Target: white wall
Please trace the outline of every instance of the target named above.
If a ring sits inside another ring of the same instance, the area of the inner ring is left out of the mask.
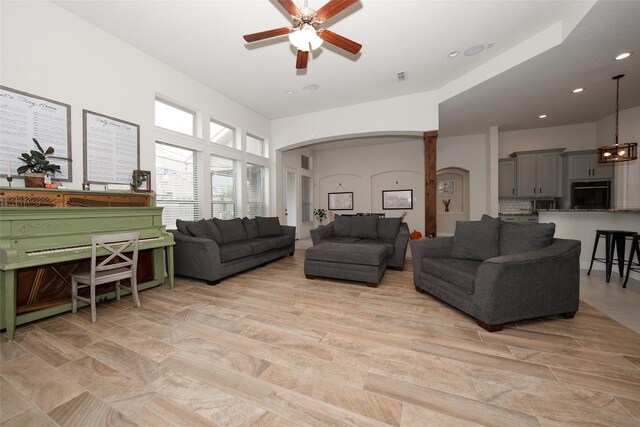
[[[488,179],[487,160],[487,136],[484,134],[477,134],[455,137],[449,137],[439,138],[437,142],[437,169],[440,170],[444,168],[453,167],[464,169],[469,171],[470,186],[470,220],[479,220],[484,213],[488,213],[487,206],[487,201],[489,197],[486,184]]]
[[[423,143],[421,139],[411,141],[362,147],[315,151],[315,160],[316,206],[328,209],[328,192],[354,192],[354,209],[350,211],[335,211],[335,213],[384,212],[387,217],[400,217],[405,210],[382,210],[382,190],[413,189],[413,210],[406,210],[407,214],[405,220],[411,230],[417,229],[424,233],[424,166]]]
[[[0,77],[2,85],[65,103],[71,105],[71,125],[73,169],[73,181],[68,187],[81,188],[83,169],[82,109],[86,109],[129,121],[140,125],[140,165],[142,169],[154,171],[155,163],[154,101],[156,93],[198,112],[203,124],[199,129],[200,137],[208,138],[208,121],[210,117],[264,138],[270,138],[270,121],[236,102],[220,94],[70,13],[51,2],[13,2],[1,1]],[[194,148],[203,148],[201,140],[191,138]],[[274,214],[275,196],[271,194],[271,210]],[[24,185],[18,181],[17,186]]]
[[[640,159],[636,159],[635,161],[623,162],[615,164],[615,193],[614,197],[615,203],[615,208],[629,208],[640,209]],[[640,144],[640,107],[633,108],[620,111],[619,118],[619,142],[636,142]],[[604,118],[596,123],[596,133],[597,146],[609,145],[615,143],[615,113]]]
[[[513,131],[499,132],[499,158],[507,158],[512,153],[518,151],[539,150],[559,148],[566,148],[566,151],[574,151],[595,149],[597,148],[595,131],[596,127],[596,123],[584,123],[580,124]]]

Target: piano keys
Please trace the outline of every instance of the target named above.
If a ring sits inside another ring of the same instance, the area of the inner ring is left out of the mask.
[[[89,208],[70,207],[66,208],[52,207],[0,207],[0,328],[6,328],[8,338],[13,339],[15,326],[70,310],[69,286],[70,280],[67,276],[76,268],[78,263],[87,263],[91,256],[90,237],[95,234],[108,234],[135,231],[140,232],[139,289],[144,289],[164,283],[165,258],[164,253],[166,249],[169,284],[173,289],[173,234],[166,232],[162,222],[162,207],[111,207]],[[148,260],[146,270],[144,264],[144,258]],[[112,297],[113,291],[104,296]],[[6,188],[0,191],[6,194]]]

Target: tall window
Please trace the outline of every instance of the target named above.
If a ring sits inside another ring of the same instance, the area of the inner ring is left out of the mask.
[[[248,217],[252,218],[258,216],[267,216],[268,210],[266,196],[266,180],[267,168],[263,166],[247,163],[247,177],[248,199]]]
[[[312,178],[304,175],[302,177],[301,193],[302,205],[302,222],[310,222],[312,219],[312,207],[313,209],[312,200],[312,194],[313,190],[312,183]]]
[[[246,136],[246,149],[247,153],[254,154],[260,156],[265,156],[265,144],[264,140],[252,135],[248,134]]]
[[[236,198],[236,166],[234,160],[224,158],[211,155],[210,161],[211,193],[211,217],[223,219],[230,219],[238,217]]]
[[[200,199],[198,179],[196,151],[156,142],[156,176],[157,206],[163,207],[163,223],[170,229],[176,228],[175,219],[192,220],[200,219],[202,215],[198,201]]]
[[[234,148],[235,140],[235,134],[234,129],[210,120],[210,142],[228,147]]]
[[[196,114],[190,110],[182,108],[164,101],[156,99],[155,102],[155,125],[160,127],[191,136],[195,136]]]

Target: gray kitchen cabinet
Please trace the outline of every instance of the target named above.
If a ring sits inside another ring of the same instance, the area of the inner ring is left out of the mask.
[[[516,159],[512,158],[506,159],[499,159],[499,167],[498,171],[499,185],[499,198],[516,198]]]
[[[598,163],[598,157],[597,152],[591,151],[586,152],[582,151],[578,152],[565,153],[568,159],[568,180],[575,180],[612,179],[614,175],[614,171],[613,164],[602,164]]]
[[[557,197],[561,196],[560,177],[561,173],[560,168],[560,161],[559,154],[563,149],[549,150],[534,152],[524,152],[516,153],[517,165],[517,198]]]

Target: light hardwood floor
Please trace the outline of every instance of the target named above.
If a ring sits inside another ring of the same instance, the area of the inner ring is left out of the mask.
[[[178,278],[174,292],[163,286],[141,292],[142,308],[134,308],[130,298],[98,305],[98,324],[91,324],[89,311],[70,313],[18,328],[15,342],[0,341],[0,421],[3,426],[69,425],[222,426],[321,426],[330,425],[373,426],[467,425],[528,426],[586,425],[640,426],[640,336],[583,302],[575,319],[548,318],[512,324],[502,332],[490,334],[480,329],[471,318],[426,295],[415,292],[410,267],[402,272],[388,271],[378,289],[341,281],[304,279],[302,250],[295,255],[209,286],[201,282]]]

